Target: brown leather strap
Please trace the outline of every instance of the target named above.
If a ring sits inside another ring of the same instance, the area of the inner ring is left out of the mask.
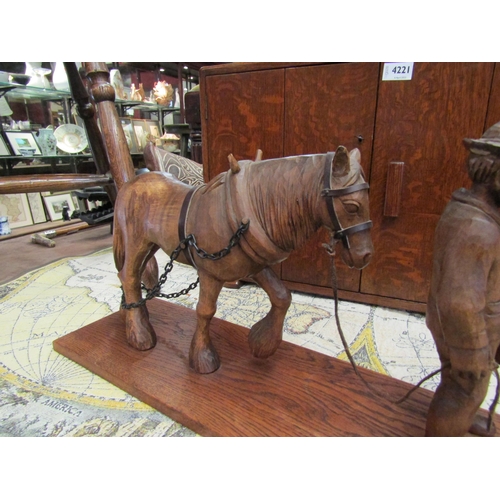
[[[359,183],[361,184],[356,184],[349,186],[345,188],[335,189],[324,189],[321,193],[322,196],[333,197],[340,197],[355,192],[366,189],[369,189],[369,183]]]
[[[373,225],[371,220],[345,228],[344,228],[334,233],[334,238],[344,240],[348,236],[357,232],[363,231],[371,228]]]
[[[331,189],[331,166],[333,159],[334,153],[329,152],[325,158],[324,177],[323,183],[324,187],[321,194],[326,200],[327,207],[334,229],[334,238],[342,240],[345,247],[349,250],[350,246],[348,235],[368,229],[372,227],[372,220],[345,228],[343,228],[337,215],[334,204],[333,198],[344,196],[348,194],[369,188],[369,183],[364,183],[356,184],[343,188],[335,189]]]
[[[323,193],[331,190],[331,168],[333,160],[335,153],[329,151],[325,158],[324,172],[323,181],[323,187],[322,196]],[[333,197],[326,197],[326,203],[330,218],[335,232],[341,231],[342,229],[335,210],[334,206]]]
[[[186,195],[183,201],[179,218],[178,225],[178,232],[179,242],[183,241],[186,237],[186,229],[187,217],[191,201],[194,194],[198,189],[196,188],[190,190]],[[196,268],[195,264],[188,246],[184,247],[184,253],[186,257],[193,267]]]

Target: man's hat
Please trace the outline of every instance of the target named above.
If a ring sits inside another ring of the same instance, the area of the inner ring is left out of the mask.
[[[500,157],[500,121],[487,130],[480,139],[463,139],[463,143],[471,152],[476,154],[485,155],[489,153]]]

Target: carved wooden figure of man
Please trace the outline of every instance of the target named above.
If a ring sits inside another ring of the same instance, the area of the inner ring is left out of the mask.
[[[426,428],[426,436],[461,436],[470,431],[482,435],[494,434],[493,424],[489,430],[485,419],[480,419],[477,412],[486,395],[492,371],[500,359],[500,122],[485,132],[482,138],[477,140],[465,139],[464,143],[470,152],[467,165],[472,184],[470,191],[462,188],[454,193],[439,222],[435,233],[433,272],[427,307],[427,324],[433,335],[442,366],[441,380],[429,409]]]

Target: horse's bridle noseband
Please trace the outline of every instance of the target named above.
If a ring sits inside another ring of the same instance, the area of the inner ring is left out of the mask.
[[[337,240],[341,239],[345,247],[349,250],[350,246],[348,236],[361,231],[371,228],[373,224],[371,220],[345,228],[343,228],[337,215],[334,204],[333,198],[339,197],[362,190],[369,189],[369,184],[365,182],[338,189],[331,189],[331,167],[334,153],[329,153],[325,160],[324,183],[324,188],[321,192],[321,196],[325,197],[328,211],[334,228],[334,238]]]

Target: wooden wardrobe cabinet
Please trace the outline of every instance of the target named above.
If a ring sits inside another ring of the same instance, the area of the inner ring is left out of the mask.
[[[251,159],[260,148],[266,158],[334,151],[340,143],[349,149],[358,148],[361,153],[361,162],[370,183],[372,230],[375,252],[372,262],[362,271],[350,270],[337,258],[340,297],[349,300],[423,312],[430,282],[433,236],[438,219],[454,190],[470,184],[465,169],[467,152],[461,141],[464,137],[479,138],[486,128],[500,120],[500,63],[414,63],[412,79],[407,81],[382,81],[383,63],[235,63],[201,69],[201,102],[204,172],[207,181],[229,167],[227,157],[231,153],[238,159]],[[329,237],[323,229],[301,249],[275,269],[290,289],[331,296],[329,259],[321,245]],[[403,171],[401,189],[395,189],[392,173]]]

